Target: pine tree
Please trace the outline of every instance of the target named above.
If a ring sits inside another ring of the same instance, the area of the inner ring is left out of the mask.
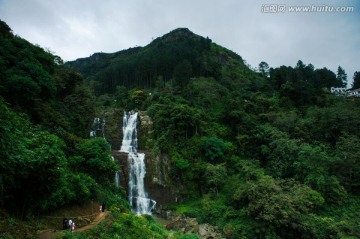
[[[258,69],[261,74],[266,77],[269,77],[269,67],[268,63],[267,63],[263,61],[259,63],[259,67]]]
[[[352,89],[359,89],[360,87],[360,72],[358,71],[357,70],[354,74],[352,86]]]
[[[345,87],[347,86],[347,75],[344,69],[340,66],[339,65],[337,72],[337,80],[340,82],[342,82],[342,86]]]

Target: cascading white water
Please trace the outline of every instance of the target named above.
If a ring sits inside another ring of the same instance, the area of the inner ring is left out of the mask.
[[[129,201],[133,211],[138,215],[145,214],[151,214],[151,210],[155,207],[156,202],[148,197],[145,188],[144,180],[146,172],[145,165],[145,153],[137,153],[137,123],[138,113],[129,113],[125,112],[123,120],[123,138],[121,147],[120,152],[128,152],[129,172]]]
[[[121,147],[120,152],[131,152],[136,153],[137,151],[137,120],[138,114],[137,112],[132,114],[130,113],[125,112],[124,114],[123,121],[123,138]]]
[[[100,132],[105,139],[105,132],[104,134],[105,124],[105,119],[101,119],[97,117],[95,117],[92,126],[92,131],[90,131],[90,137],[97,137],[101,136],[99,134]]]
[[[116,172],[115,175],[115,184],[117,188],[120,186],[120,176],[119,172]]]
[[[118,189],[120,185],[120,175],[119,171],[115,173],[115,185]],[[115,161],[115,160],[114,156],[111,156],[112,160]]]

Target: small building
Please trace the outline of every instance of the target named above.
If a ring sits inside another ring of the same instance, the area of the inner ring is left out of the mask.
[[[331,87],[330,91],[332,91],[330,92],[338,96],[346,96],[347,92],[347,89],[346,88],[338,87]]]
[[[347,91],[347,97],[360,97],[360,89],[355,89]]]
[[[352,97],[360,97],[360,89],[348,89],[341,87],[331,87],[330,91],[337,96]]]

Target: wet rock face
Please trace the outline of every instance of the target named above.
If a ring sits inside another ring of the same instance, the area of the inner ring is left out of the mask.
[[[149,198],[154,199],[157,203],[155,208],[163,208],[163,205],[177,202],[178,198],[174,192],[171,185],[172,185],[170,174],[171,170],[170,161],[167,155],[161,154],[155,154],[151,148],[147,144],[152,128],[152,123],[151,118],[147,115],[145,111],[140,111],[138,115],[137,135],[138,139],[138,152],[145,153],[146,172],[145,181],[146,190],[148,193]],[[107,141],[111,144],[111,154],[120,166],[119,177],[120,175],[120,186],[124,187],[128,194],[129,171],[128,158],[127,153],[119,152],[121,146],[123,134],[122,129],[124,111],[120,109],[114,109],[102,113],[101,118],[102,119],[106,120],[105,128],[101,128],[102,137],[105,137]]]
[[[152,151],[151,148],[147,147],[147,142],[152,129],[152,122],[150,117],[143,111],[139,111],[138,140],[138,148],[146,154],[145,160],[146,164],[146,175],[145,179],[146,189],[149,195],[148,196],[153,199],[157,202],[156,209],[161,208],[163,205],[177,202],[177,197],[172,187],[171,179],[170,175],[171,169],[170,161],[167,155],[163,154],[157,154]]]
[[[111,154],[114,158],[115,162],[116,162],[119,164],[120,168],[119,174],[120,178],[119,183],[120,181],[120,186],[124,188],[125,189],[127,194],[128,194],[128,190],[129,174],[128,158],[128,154],[123,152],[119,152],[119,150],[113,150],[112,149]]]
[[[150,118],[147,114],[146,111],[139,111],[138,117],[138,147],[139,151],[145,150],[146,146],[146,142],[150,133],[151,133],[152,127],[152,122]]]
[[[100,115],[101,119],[105,120],[106,121],[105,126],[103,131],[103,135],[97,134],[97,136],[104,137],[105,137],[108,142],[110,143],[112,151],[113,150],[120,150],[121,145],[123,136],[122,129],[122,127],[123,111],[119,109],[115,109],[104,112]]]

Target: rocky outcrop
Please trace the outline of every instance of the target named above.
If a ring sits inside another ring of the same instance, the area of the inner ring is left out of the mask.
[[[199,227],[198,235],[203,239],[219,239],[226,238],[219,232],[218,228],[206,223],[207,224],[200,224]]]
[[[151,118],[147,115],[146,111],[139,111],[138,117],[138,149],[141,151],[146,149],[146,143],[148,139],[149,134],[151,133],[152,127],[152,123]]]
[[[156,153],[152,150],[149,136],[152,130],[152,123],[151,118],[147,115],[146,111],[139,111],[138,125],[137,129],[138,143],[138,152],[145,153],[146,173],[145,183],[149,198],[154,199],[157,203],[155,208],[161,211],[163,207],[163,205],[177,202],[178,198],[177,194],[172,186],[170,174],[171,173],[170,160],[168,156],[160,153]],[[121,109],[111,109],[101,114],[98,122],[95,120],[92,124],[92,129],[94,136],[103,137],[111,144],[111,154],[120,166],[120,185],[128,192],[129,171],[127,153],[119,152],[121,146],[123,134],[122,129],[124,111]],[[103,121],[106,122],[105,127],[100,127]]]
[[[150,118],[145,111],[139,111],[138,141],[138,144],[140,151],[144,151],[146,155],[145,159],[146,165],[146,176],[145,180],[146,188],[150,198],[154,199],[157,202],[156,207],[156,211],[162,210],[163,205],[177,202],[178,198],[176,192],[172,189],[171,178],[170,179],[171,168],[170,161],[168,156],[164,154],[154,152],[151,147],[149,136],[152,130],[152,122]]]
[[[217,227],[207,224],[199,224],[195,218],[186,217],[185,215],[177,216],[171,211],[165,209],[164,205],[179,202],[180,187],[176,188],[171,180],[171,167],[170,158],[165,154],[155,152],[151,148],[151,143],[149,138],[152,128],[152,122],[150,117],[144,111],[140,111],[138,123],[138,151],[146,154],[145,160],[146,164],[146,176],[145,181],[146,189],[148,193],[148,197],[156,201],[155,213],[159,216],[166,219],[171,222],[166,225],[166,228],[170,230],[182,231],[184,233],[196,233],[202,239],[220,239],[225,238]],[[104,113],[101,119],[106,119],[105,129],[101,131],[112,147],[111,154],[120,166],[120,185],[128,192],[129,171],[128,158],[127,153],[119,152],[121,146],[122,138],[123,111],[119,110],[113,110]],[[101,129],[95,125],[94,127],[96,130]]]
[[[201,239],[221,239],[225,238],[216,226],[212,226],[212,225],[206,223],[204,224],[199,224],[196,219],[197,218],[192,218],[181,215],[182,216],[173,217],[172,221],[168,224],[166,225],[166,229],[180,231],[184,233],[194,233],[198,235]],[[171,213],[168,214],[171,215]]]
[[[113,156],[115,161],[119,164],[120,168],[119,174],[120,178],[119,182],[121,187],[123,187],[126,191],[127,194],[128,192],[129,173],[128,158],[128,154],[123,152],[119,152],[119,150],[112,150],[111,153],[112,157]]]
[[[121,145],[123,136],[122,133],[123,115],[124,113],[122,109],[113,109],[102,113],[100,116],[100,119],[105,121],[105,127],[101,135],[97,133],[97,136],[104,137],[105,137],[108,142],[110,143],[112,151],[113,150],[120,150]]]

